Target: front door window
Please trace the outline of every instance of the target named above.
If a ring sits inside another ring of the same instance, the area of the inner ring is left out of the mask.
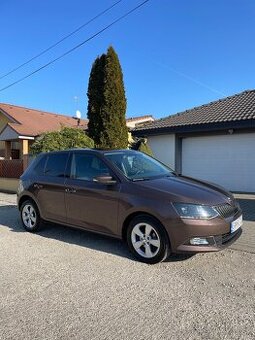
[[[111,171],[110,170],[107,166],[101,159],[94,155],[88,154],[81,154],[77,153],[79,154],[74,154],[72,165],[72,168],[71,175],[73,179],[83,180],[92,182],[94,178],[98,177],[99,176],[106,175],[110,176],[111,175]]]

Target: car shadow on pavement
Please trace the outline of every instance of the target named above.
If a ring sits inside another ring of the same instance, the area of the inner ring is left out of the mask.
[[[243,219],[247,221],[255,221],[255,200],[253,199],[237,199],[238,203],[239,203],[243,213]]]
[[[134,260],[133,256],[129,252],[122,240],[117,239],[109,237],[79,229],[71,228],[59,224],[49,223],[43,223],[41,228],[35,235],[64,242],[66,243],[78,245],[79,246],[97,250]],[[23,227],[20,219],[19,212],[16,206],[12,205],[7,205],[3,206],[0,206],[0,225],[8,227],[11,231],[16,232],[26,232]]]
[[[115,255],[126,258],[133,261],[139,262],[129,251],[126,244],[122,240],[111,237],[106,235],[102,235],[91,232],[84,230],[67,227],[59,224],[51,223],[44,223],[41,230],[37,234],[41,236],[72,244]],[[163,262],[170,262],[183,261],[188,259],[194,255],[173,254]]]
[[[49,223],[44,223],[41,230],[37,232],[40,236],[45,237],[72,244],[96,250],[130,259],[135,260],[129,252],[123,241],[112,237],[98,234],[84,230],[67,227],[59,224]]]
[[[0,205],[0,228],[3,226],[5,226],[16,232],[24,232],[21,222],[19,219],[19,213],[16,205],[9,204],[7,205]]]
[[[180,261],[182,262],[190,259],[197,255],[198,254],[172,254],[163,262],[180,262]]]
[[[41,229],[35,234],[41,237],[58,240],[59,241],[84,247],[115,255],[129,259],[133,261],[137,261],[133,255],[129,252],[127,247],[123,241],[112,237],[106,236],[79,229],[71,228],[59,224],[49,223],[43,223]],[[8,227],[12,232],[26,232],[22,225],[17,207],[13,205],[6,205],[4,206],[0,206],[0,225]],[[173,254],[164,262],[185,261],[191,257],[191,255]]]

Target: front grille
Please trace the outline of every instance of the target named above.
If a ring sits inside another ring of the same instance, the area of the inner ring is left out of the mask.
[[[238,211],[239,210],[237,206],[233,206],[229,204],[226,203],[226,204],[219,205],[214,207],[214,208],[218,213],[221,217],[226,218],[230,217],[235,215]]]

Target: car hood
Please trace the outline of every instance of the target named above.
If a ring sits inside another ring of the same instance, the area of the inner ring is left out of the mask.
[[[226,203],[230,203],[234,200],[233,195],[223,188],[215,184],[207,182],[202,181],[188,177],[182,176],[172,176],[170,177],[166,177],[149,180],[145,181],[137,182],[138,185],[148,189],[153,189],[160,194],[167,195],[167,198],[170,198],[172,202],[180,202],[201,204],[212,205],[216,205]]]

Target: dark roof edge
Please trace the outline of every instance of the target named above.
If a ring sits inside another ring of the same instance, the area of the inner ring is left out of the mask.
[[[135,136],[139,137],[146,136],[159,135],[171,133],[179,133],[202,132],[207,132],[219,130],[230,129],[255,128],[255,120],[253,119],[248,119],[250,120],[245,120],[226,122],[210,123],[206,124],[186,125],[174,127],[165,127],[155,128],[143,130],[133,130],[132,133]]]

